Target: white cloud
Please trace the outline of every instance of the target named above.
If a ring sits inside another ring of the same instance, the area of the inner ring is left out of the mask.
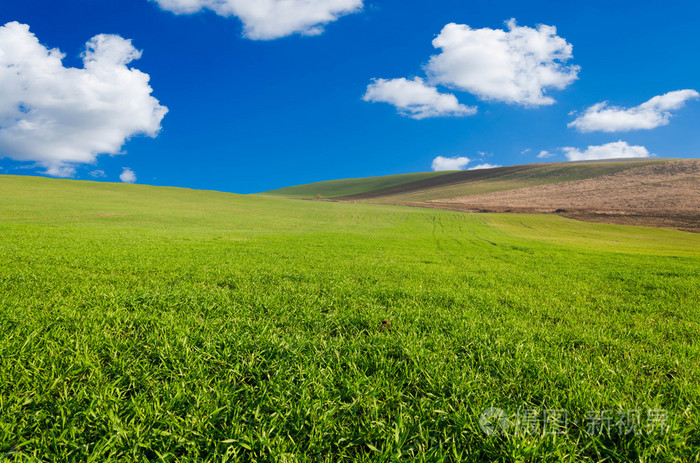
[[[478,109],[460,104],[454,95],[441,93],[434,87],[426,85],[423,79],[416,77],[412,80],[401,78],[388,80],[384,79],[374,79],[368,88],[362,100],[370,102],[383,102],[391,104],[396,107],[400,114],[417,120],[433,117],[458,116],[466,116],[475,114]]]
[[[569,161],[577,161],[598,160],[611,159],[634,158],[646,158],[652,156],[646,148],[642,146],[631,146],[627,143],[623,141],[619,141],[598,146],[589,146],[586,150],[582,151],[576,148],[568,147],[561,148]]]
[[[525,149],[520,152],[521,154],[525,154],[531,151],[531,148],[527,148]]]
[[[467,169],[471,171],[475,170],[479,170],[490,169],[501,167],[501,165],[496,165],[487,163],[483,163]]]
[[[555,153],[551,153],[545,150],[542,150],[537,156],[537,158],[543,159],[544,158],[550,158],[556,156],[556,154]]]
[[[75,164],[94,162],[99,154],[119,154],[125,141],[134,135],[141,134],[156,137],[161,127],[160,123],[167,111],[151,94],[148,75],[126,65],[141,56],[141,52],[135,49],[130,41],[114,35],[97,35],[90,40],[83,55],[84,69],[65,68],[62,63],[63,55],[58,49],[46,49],[29,30],[28,25],[12,22],[0,28],[0,155],[20,161],[31,161],[44,168],[49,175],[64,177],[75,175]]]
[[[448,23],[433,42],[434,47],[441,50],[440,54],[432,57],[425,68],[432,84],[441,84],[450,88],[469,92],[485,100],[492,100],[529,106],[549,105],[555,103],[554,99],[546,95],[547,88],[563,89],[576,80],[580,67],[566,64],[573,56],[571,43],[558,36],[555,26],[538,25],[536,29],[518,26],[513,18],[507,24],[508,30],[484,28],[473,29],[466,25]]]
[[[298,33],[304,35],[320,35],[323,31],[323,26],[336,20],[342,16],[360,11],[363,6],[363,0],[155,0],[161,8],[179,14],[190,14],[206,9],[212,10],[217,14],[225,17],[236,16],[241,20],[244,26],[244,34],[247,38],[255,40],[269,40],[283,37]]]
[[[127,167],[123,167],[123,171],[120,175],[120,180],[125,183],[134,183],[138,180],[135,174],[131,169]]]
[[[89,175],[94,178],[105,178],[106,176],[106,172],[105,174],[104,170],[94,170],[90,172],[89,171]]]
[[[464,170],[469,163],[470,159],[466,157],[449,157],[437,156],[432,162],[432,171],[445,171],[460,170]]]
[[[609,106],[607,102],[598,103],[586,109],[584,113],[567,126],[577,129],[580,132],[591,132],[595,131],[610,132],[617,132],[637,130],[648,130],[669,124],[672,115],[670,111],[682,108],[688,100],[700,98],[700,93],[691,89],[668,92],[663,95],[656,96],[641,105],[627,109],[614,106]]]

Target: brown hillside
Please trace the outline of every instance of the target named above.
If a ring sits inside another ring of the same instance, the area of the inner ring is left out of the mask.
[[[700,160],[677,160],[633,168],[613,174],[587,179],[456,198],[448,198],[426,202],[425,206],[463,210],[489,212],[511,212],[560,213],[565,216],[586,220],[637,225],[658,226],[700,232]]]

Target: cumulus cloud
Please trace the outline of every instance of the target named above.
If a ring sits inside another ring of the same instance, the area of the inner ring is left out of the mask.
[[[449,157],[437,156],[432,162],[432,171],[445,171],[460,170],[464,170],[471,160],[466,157]]]
[[[545,150],[542,150],[537,156],[537,158],[543,159],[544,158],[548,158],[556,156],[556,154],[549,152]]]
[[[467,169],[471,171],[475,170],[479,170],[490,169],[501,167],[501,165],[490,164],[488,163],[483,163]]]
[[[128,167],[123,167],[123,171],[120,175],[120,180],[125,183],[134,183],[138,180],[134,172]]]
[[[669,124],[672,115],[670,111],[682,108],[688,100],[700,98],[700,93],[691,89],[668,92],[663,95],[656,96],[641,105],[629,109],[613,106],[609,106],[608,102],[598,103],[586,109],[584,113],[567,126],[576,129],[580,132],[592,132],[596,131],[609,132],[619,132],[637,130],[648,130]]]
[[[28,25],[12,22],[0,28],[0,155],[20,161],[31,161],[44,168],[49,175],[67,177],[75,175],[75,165],[83,163],[94,163],[98,154],[120,154],[124,142],[134,135],[142,134],[155,137],[161,128],[161,122],[167,111],[151,94],[148,75],[127,65],[141,56],[141,52],[135,49],[130,41],[115,35],[97,35],[89,41],[82,56],[84,65],[82,69],[64,67],[62,63],[64,56],[59,50],[45,48],[30,31]]]
[[[566,64],[573,57],[571,44],[557,35],[557,30],[554,26],[539,25],[536,29],[518,26],[512,18],[507,24],[507,30],[485,28],[473,29],[467,25],[449,23],[434,40],[432,45],[442,52],[432,57],[425,67],[431,84],[441,84],[453,89],[469,92],[483,99],[530,106],[550,105],[556,101],[545,93],[550,89],[563,89],[576,80],[580,67]]]
[[[217,14],[225,17],[236,16],[242,21],[244,28],[244,34],[247,38],[255,40],[268,40],[275,39],[298,33],[304,35],[318,35],[322,33],[324,25],[335,21],[342,16],[360,11],[363,6],[363,0],[155,0],[161,8],[179,14],[191,14],[206,9],[212,10]]]
[[[456,96],[439,92],[437,88],[426,85],[423,79],[416,77],[412,80],[401,78],[388,80],[384,79],[376,79],[368,86],[363,101],[388,103],[396,107],[400,114],[418,120],[432,117],[455,116],[466,116],[475,114],[478,109],[460,104]]]
[[[611,159],[634,158],[646,158],[652,156],[646,148],[642,146],[632,146],[623,141],[620,141],[598,146],[590,146],[585,150],[580,150],[576,148],[568,147],[561,148],[569,161],[577,161],[598,160]]]

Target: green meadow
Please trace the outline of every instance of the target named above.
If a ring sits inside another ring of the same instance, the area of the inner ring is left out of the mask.
[[[700,460],[700,235],[680,231],[583,223],[556,216],[473,214],[417,208],[301,200],[155,187],[4,176],[0,176],[0,461],[447,461],[688,462]]]

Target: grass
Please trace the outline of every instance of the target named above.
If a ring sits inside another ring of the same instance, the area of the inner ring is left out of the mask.
[[[546,164],[529,170],[521,171],[482,180],[442,186],[428,189],[421,189],[411,192],[398,195],[386,196],[368,200],[372,202],[419,202],[461,197],[542,185],[587,179],[616,173],[624,170],[665,161],[653,160],[638,161],[608,162],[575,164],[569,163]]]
[[[365,204],[336,203],[139,186],[0,176],[0,455],[11,461],[394,461],[399,459],[430,461],[697,461],[700,454],[699,384],[700,338],[700,235],[676,231],[582,223],[555,216],[470,214]],[[479,426],[480,414],[490,406],[504,409],[513,423],[528,410],[567,410],[568,431],[560,436],[511,428],[499,435],[486,435]],[[613,413],[641,410],[640,432],[588,433],[586,416],[595,410]],[[663,428],[647,428],[650,409],[669,413]]]
[[[319,195],[324,198],[333,198],[364,193],[380,189],[413,182],[429,178],[441,176],[452,172],[425,172],[421,173],[415,173],[376,177],[372,177],[355,179],[347,179],[333,180],[289,187],[268,191],[262,194],[277,196],[301,198],[313,198]]]

